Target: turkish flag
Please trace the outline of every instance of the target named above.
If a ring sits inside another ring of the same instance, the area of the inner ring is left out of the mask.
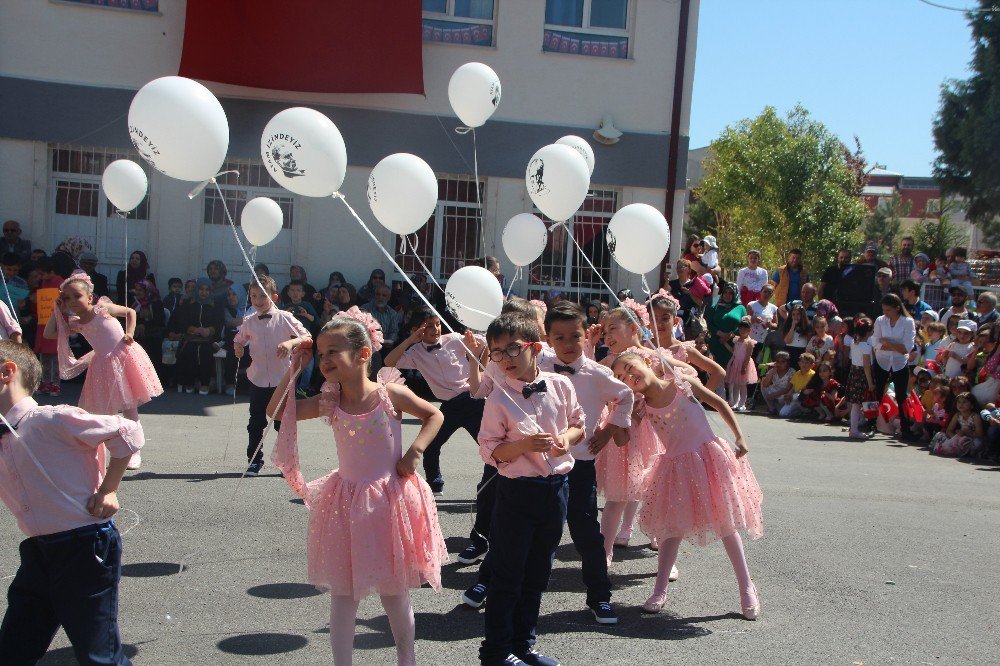
[[[423,94],[422,45],[422,5],[420,0],[394,0],[390,2],[341,0],[188,0],[182,56],[178,74],[191,78],[265,89],[327,93],[406,93]]]

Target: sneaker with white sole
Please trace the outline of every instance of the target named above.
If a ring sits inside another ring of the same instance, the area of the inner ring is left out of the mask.
[[[472,541],[457,557],[458,561],[464,564],[473,564],[479,561],[485,557],[489,550],[488,543],[484,541]]]
[[[618,623],[618,618],[609,602],[598,602],[588,605],[594,616],[596,621],[600,624],[613,625]]]
[[[127,470],[137,470],[140,468],[142,460],[141,459],[141,453],[137,451],[131,456],[129,461],[127,465]]]
[[[207,388],[200,388],[198,392],[200,396],[207,396],[209,393],[209,389]]]
[[[254,462],[249,464],[247,469],[244,475],[250,477],[255,477],[259,475],[261,471],[263,466],[263,462]]]
[[[485,601],[488,589],[486,585],[482,583],[477,583],[463,593],[462,600],[464,604],[472,608],[477,609],[481,607]]]

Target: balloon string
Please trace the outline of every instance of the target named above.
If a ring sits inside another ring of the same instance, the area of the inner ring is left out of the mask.
[[[124,248],[124,268],[123,272],[124,282],[124,287],[127,293],[128,285],[128,281],[127,283],[129,261],[127,225],[127,213],[116,209],[117,214],[122,218],[124,230],[123,238]],[[128,303],[126,294],[118,295],[121,299],[122,304],[128,305]],[[146,275],[142,277],[145,279]]]
[[[213,183],[221,176],[235,173],[238,179],[240,173],[236,170],[229,170],[227,171],[220,172],[211,178],[198,184],[198,185],[188,193],[188,198],[192,199],[199,195],[209,184]]]
[[[516,265],[514,273],[512,276],[510,285],[505,296],[505,300],[509,300],[513,287],[519,277],[522,275],[523,267]]]
[[[233,407],[226,437],[226,441],[222,463],[226,462],[235,417],[237,397],[235,388],[238,382],[239,370],[243,356],[237,357],[234,379]],[[248,288],[246,302],[243,308],[243,315],[244,319],[250,307],[250,297]],[[257,246],[251,246],[250,260],[256,262]],[[235,354],[235,343],[234,345],[234,356]],[[244,347],[244,354],[247,352]],[[237,315],[241,314],[237,311]]]
[[[435,287],[443,293],[446,293],[444,288],[442,288],[430,270],[422,260],[417,252],[417,248],[409,238],[408,236],[404,236],[404,243],[409,243],[411,251],[415,259],[427,275]]]
[[[475,186],[476,199],[478,208],[477,209],[477,226],[479,233],[484,268],[488,268],[486,257],[485,227],[484,212],[481,199],[479,174],[478,169],[478,160],[477,137],[475,128],[472,128],[474,168]]]
[[[341,200],[351,214],[369,237],[376,245],[389,262],[395,267],[404,280],[439,320],[448,331],[459,336],[458,340],[469,356],[473,360],[484,374],[486,368],[480,360],[465,344],[462,336],[455,331],[449,323],[430,302],[422,292],[418,290],[409,277],[371,231],[367,225],[339,191],[331,196]],[[544,432],[537,422],[534,415],[527,412],[523,409],[503,382],[499,382],[495,385],[500,388],[512,398],[511,402],[521,411],[538,433]]]

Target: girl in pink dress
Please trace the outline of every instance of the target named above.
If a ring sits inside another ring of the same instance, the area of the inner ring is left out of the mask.
[[[296,349],[291,368],[276,389],[266,412],[274,418],[283,403],[282,425],[272,458],[292,489],[303,498],[310,512],[307,539],[308,580],[315,586],[331,593],[330,638],[336,666],[351,665],[357,609],[362,597],[379,593],[395,640],[399,664],[415,664],[414,619],[408,591],[427,582],[437,592],[441,587],[441,564],[448,559],[431,488],[415,471],[421,455],[444,421],[441,412],[406,388],[396,368],[383,368],[375,382],[367,379],[371,355],[382,347],[381,326],[368,314],[354,307],[327,322],[316,338],[318,368],[326,380],[319,395],[297,402],[289,391],[290,379],[312,359],[311,342],[303,343]],[[297,420],[321,417],[333,431],[340,467],[320,479],[306,483],[299,466],[297,443]],[[423,421],[422,429],[404,455],[400,422],[404,412]]]
[[[674,338],[674,331],[677,324],[677,311],[680,303],[668,292],[662,289],[651,298],[652,312],[657,339],[657,343],[662,350],[669,352],[674,359],[686,363],[707,374],[707,381],[703,383],[708,389],[714,391],[723,384],[726,374],[725,369],[712,359],[698,351],[696,341],[682,341]]]
[[[729,390],[729,405],[737,412],[746,411],[747,385],[758,383],[758,372],[752,356],[755,342],[750,336],[751,328],[750,322],[745,319],[738,324],[737,331],[737,336],[723,343],[727,348],[731,349],[733,354],[727,366],[726,373],[726,383]]]
[[[642,401],[637,399],[633,413],[633,426],[628,429],[626,437],[616,437],[614,446],[606,446],[597,458],[595,465],[598,489],[606,500],[602,515],[601,527],[608,561],[612,562],[614,546],[627,547],[632,536],[634,519],[638,511],[645,475],[658,450],[656,439],[642,436],[643,432],[638,426],[642,419]],[[631,299],[626,299],[620,307],[610,310],[601,325],[610,353],[601,363],[609,367],[619,354],[629,351],[644,356],[658,374],[663,375],[661,359],[680,371],[696,377],[696,372],[691,366],[676,360],[669,354],[662,354],[643,345],[640,329],[636,322],[648,329],[650,322],[646,308]]]
[[[757,540],[763,533],[761,510],[762,493],[745,456],[748,450],[742,432],[733,412],[725,400],[696,382],[689,382],[681,376],[665,380],[656,376],[645,359],[637,354],[622,354],[614,363],[615,376],[645,398],[645,417],[642,427],[660,442],[663,452],[656,457],[647,476],[643,493],[643,506],[639,519],[641,530],[660,542],[658,571],[654,591],[643,607],[647,612],[658,613],[665,603],[669,574],[683,538],[701,545],[713,539],[722,539],[739,584],[743,616],[752,620],[760,615],[759,598],[747,566],[740,530]],[[699,401],[716,409],[735,435],[736,454],[725,439],[716,436]]]
[[[57,340],[58,360],[61,379],[70,379],[88,370],[79,401],[80,408],[92,413],[113,415],[121,412],[125,418],[139,422],[138,407],[164,392],[153,365],[144,349],[133,341],[137,315],[133,309],[117,305],[104,297],[93,304],[93,283],[84,271],[76,271],[62,283],[53,314],[44,330],[44,338]],[[74,333],[82,334],[93,349],[80,359],[75,358],[69,344],[69,336]],[[141,463],[140,453],[136,451],[128,465],[128,469],[138,469]],[[126,328],[122,328],[117,318],[126,319]],[[67,322],[63,309],[73,313]]]

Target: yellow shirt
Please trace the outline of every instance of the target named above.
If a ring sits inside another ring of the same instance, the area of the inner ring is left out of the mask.
[[[792,377],[790,381],[793,392],[800,392],[804,389],[815,374],[815,370],[811,369],[807,372],[803,372],[802,370],[797,371]]]

